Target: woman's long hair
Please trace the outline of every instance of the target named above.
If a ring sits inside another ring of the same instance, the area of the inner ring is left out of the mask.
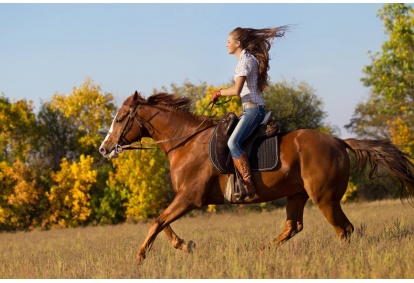
[[[268,74],[269,66],[269,59],[270,61],[269,51],[273,42],[273,39],[279,37],[283,37],[285,32],[288,31],[289,27],[290,26],[287,25],[274,28],[257,29],[249,28],[244,28],[238,27],[231,31],[230,34],[234,40],[240,41],[243,49],[245,49],[254,56],[256,57],[259,62],[259,70],[258,87],[260,92],[263,92],[269,83],[269,78]]]

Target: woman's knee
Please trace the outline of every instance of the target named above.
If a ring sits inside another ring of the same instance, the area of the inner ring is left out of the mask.
[[[232,151],[236,150],[237,146],[237,143],[235,142],[236,141],[230,138],[227,143],[228,147],[229,147],[230,151]]]
[[[242,152],[239,145],[234,141],[230,141],[230,139],[227,144],[229,148],[231,154],[233,158],[239,158],[241,156]]]

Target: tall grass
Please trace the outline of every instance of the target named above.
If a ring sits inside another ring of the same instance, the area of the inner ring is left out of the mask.
[[[276,237],[283,229],[286,215],[284,209],[263,212],[202,214],[196,213],[183,218],[172,224],[172,228],[185,240],[192,240],[196,242],[196,251],[192,254],[187,254],[173,248],[163,233],[159,235],[147,258],[142,265],[136,266],[134,261],[137,250],[147,234],[151,222],[102,227],[92,227],[72,229],[10,233],[0,233],[0,278],[258,278],[410,278],[414,278],[414,208],[399,201],[382,201],[369,203],[357,203],[344,205],[344,210],[356,229],[350,244],[340,243],[333,229],[315,206],[309,205],[305,208],[304,225],[303,231],[277,250],[271,249],[260,255],[258,249]]]

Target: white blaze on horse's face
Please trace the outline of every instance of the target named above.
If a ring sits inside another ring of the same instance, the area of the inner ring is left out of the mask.
[[[103,146],[103,144],[107,141],[110,136],[110,133],[112,133],[115,121],[116,121],[116,116],[117,118],[118,113],[117,113],[114,118],[108,133],[105,138],[102,144],[100,145]]]
[[[111,134],[113,131],[114,125],[116,121],[116,118],[119,112],[115,115],[115,116],[112,123],[107,135],[106,136],[99,149],[100,152],[104,157],[109,158],[117,158],[118,156],[118,152],[114,149],[108,154],[105,148],[105,144],[108,140],[110,136],[110,132]]]

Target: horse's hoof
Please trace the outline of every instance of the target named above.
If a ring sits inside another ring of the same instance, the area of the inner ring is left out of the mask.
[[[191,240],[184,246],[183,251],[184,251],[190,254],[193,253],[194,250],[196,246],[196,244],[192,241]]]
[[[138,254],[136,257],[135,261],[137,265],[141,265],[146,257],[144,257],[146,256],[142,254]]]
[[[258,250],[258,254],[259,256],[263,256],[265,252],[265,248],[261,248],[259,249]]]

